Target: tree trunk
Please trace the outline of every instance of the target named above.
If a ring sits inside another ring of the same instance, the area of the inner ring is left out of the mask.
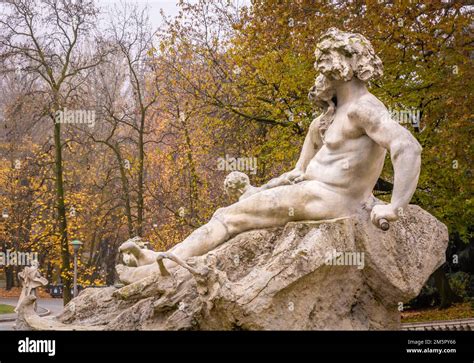
[[[444,271],[444,265],[435,271],[434,275],[435,283],[437,289],[440,295],[440,304],[439,308],[444,309],[450,307],[454,302],[458,302],[461,300],[460,297],[455,294],[450,287],[449,282]]]
[[[138,144],[138,152],[139,156],[138,161],[139,162],[138,169],[138,174],[137,213],[137,218],[136,233],[138,236],[142,236],[143,230],[144,206],[144,156],[144,133],[145,115],[143,110],[142,110],[140,126]]]
[[[14,274],[12,265],[4,268],[5,272],[6,285],[6,289],[7,291],[11,290],[14,286]]]
[[[127,218],[127,222],[129,237],[132,238],[134,233],[133,232],[133,224],[131,208],[130,195],[130,191],[128,179],[126,174],[124,165],[124,161],[121,155],[118,144],[115,145],[115,148],[113,145],[107,144],[114,152],[116,156],[119,167],[124,198],[125,198],[125,213]]]
[[[65,306],[71,299],[71,275],[72,273],[70,263],[70,256],[68,242],[67,225],[66,212],[64,198],[63,172],[62,157],[61,132],[60,123],[54,123],[55,162],[56,194],[60,237],[61,257],[61,276],[63,283],[63,299]]]
[[[184,121],[183,123],[185,139],[187,150],[187,158],[189,174],[189,188],[190,206],[189,204],[190,210],[190,215],[193,219],[196,217],[195,204],[198,200],[198,188],[199,178],[197,174],[196,168],[193,157],[192,150],[191,138],[187,129],[187,125]]]

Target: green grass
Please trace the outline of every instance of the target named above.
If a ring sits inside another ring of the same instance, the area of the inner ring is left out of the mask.
[[[418,310],[408,310],[402,313],[401,323],[423,322],[427,322],[437,320],[446,320],[459,319],[474,318],[474,309],[468,301],[463,303],[454,304],[452,307],[445,309],[430,308]]]
[[[14,313],[14,311],[15,307],[10,305],[0,304],[0,314],[5,314]]]

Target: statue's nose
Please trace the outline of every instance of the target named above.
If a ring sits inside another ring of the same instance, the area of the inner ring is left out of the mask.
[[[316,96],[316,87],[315,85],[311,87],[309,91],[308,96],[309,100],[314,100]]]

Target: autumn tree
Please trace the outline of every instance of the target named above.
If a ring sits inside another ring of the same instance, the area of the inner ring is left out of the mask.
[[[67,303],[71,298],[71,272],[68,236],[63,168],[63,144],[61,136],[61,123],[56,121],[57,112],[67,107],[73,97],[77,83],[84,74],[102,61],[102,52],[84,52],[85,42],[90,34],[97,11],[92,1],[79,1],[49,0],[45,1],[22,0],[4,2],[5,11],[0,18],[0,43],[2,59],[16,64],[26,72],[30,72],[37,75],[41,81],[40,87],[47,96],[47,100],[37,112],[52,122],[55,157],[54,162],[54,170],[56,197],[57,221],[59,229],[61,252],[61,267],[64,286],[64,302]],[[99,46],[101,40],[95,39]]]

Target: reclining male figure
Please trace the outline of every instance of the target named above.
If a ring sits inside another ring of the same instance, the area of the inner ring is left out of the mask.
[[[270,188],[246,196],[230,206],[218,209],[208,223],[195,230],[184,240],[169,251],[182,259],[205,254],[237,234],[254,229],[282,226],[291,221],[333,219],[352,215],[371,197],[373,188],[383,168],[386,151],[390,151],[394,172],[394,186],[390,205],[374,205],[371,214],[371,221],[377,226],[381,219],[392,221],[398,219],[398,212],[407,206],[416,188],[419,175],[421,147],[411,133],[392,119],[384,105],[366,89],[366,82],[382,74],[382,64],[368,40],[360,34],[348,33],[332,28],[322,35],[315,51],[315,68],[320,73],[310,94],[314,101],[325,108],[325,112],[311,123],[302,148],[301,154],[295,168],[275,180],[282,180],[282,185]],[[158,264],[136,267],[116,266],[120,279],[125,283],[131,283],[158,271]],[[168,269],[177,265],[167,259],[164,264]]]

